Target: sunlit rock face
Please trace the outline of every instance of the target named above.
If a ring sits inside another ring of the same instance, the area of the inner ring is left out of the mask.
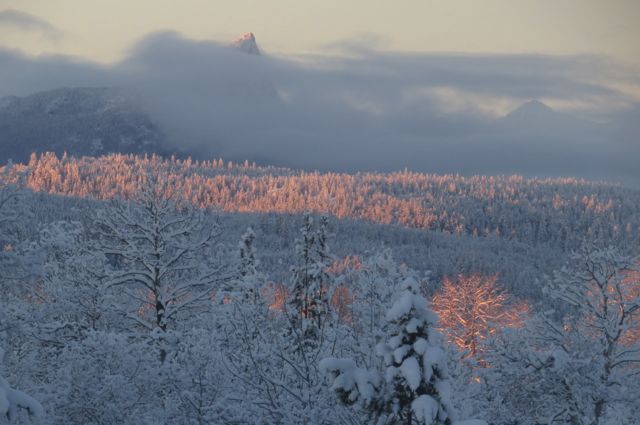
[[[232,42],[232,46],[246,53],[250,54],[261,55],[260,50],[257,44],[255,36],[252,32],[248,32],[239,37]]]

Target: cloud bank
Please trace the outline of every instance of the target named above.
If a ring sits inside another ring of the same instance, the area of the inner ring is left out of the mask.
[[[594,179],[606,179],[640,187],[640,172],[636,163],[640,153],[640,73],[603,57],[526,55],[399,54],[345,45],[347,51],[315,56],[281,57],[247,55],[218,43],[186,39],[175,33],[154,33],[137,43],[122,62],[106,66],[67,57],[28,57],[14,51],[0,49],[0,95],[19,95],[64,86],[121,86],[138,99],[167,134],[175,150],[196,152],[201,156],[256,160],[264,163],[323,170],[346,171],[414,169],[427,172],[473,174],[519,174],[543,176],[572,175]],[[559,110],[537,109],[533,103],[506,117],[502,115],[530,99],[539,99]]]

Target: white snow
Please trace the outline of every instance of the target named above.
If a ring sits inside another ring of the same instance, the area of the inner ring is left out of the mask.
[[[439,404],[435,399],[428,395],[421,395],[412,402],[411,407],[418,421],[423,424],[427,425],[431,425],[437,417],[439,409]]]
[[[406,345],[403,345],[395,349],[393,353],[394,359],[396,363],[401,363],[403,359],[406,355],[410,349],[410,346]]]
[[[423,363],[425,370],[425,375],[429,374],[430,375],[432,370],[437,370],[441,371],[442,377],[446,377],[446,357],[444,351],[439,347],[429,346],[425,352],[423,358]],[[425,376],[425,380],[429,380],[430,376],[428,378]]]
[[[393,305],[391,309],[387,313],[386,317],[387,321],[396,321],[409,313],[413,307],[414,295],[409,292],[404,292],[400,297]]]
[[[33,398],[22,392],[11,388],[8,383],[4,378],[0,377],[0,414],[5,415],[11,420],[17,417],[18,409],[23,408],[28,410],[29,414],[39,417],[43,416],[43,408],[41,404]]]
[[[440,396],[441,402],[447,406],[445,407],[451,407],[449,405],[451,398],[451,386],[449,380],[443,379],[445,380],[440,380],[435,383],[436,390]]]
[[[422,379],[421,374],[420,367],[416,358],[414,357],[410,357],[405,359],[400,367],[400,370],[403,376],[406,380],[411,390],[415,391],[419,386]]]
[[[424,320],[419,319],[414,317],[407,323],[406,328],[407,332],[410,334],[414,334],[418,332],[419,327],[424,325]]]
[[[389,348],[394,349],[399,347],[402,342],[402,335],[399,335],[389,338],[387,344]]]
[[[420,355],[424,354],[428,347],[429,347],[429,343],[423,338],[418,338],[414,344],[413,345],[414,351]]]
[[[377,374],[361,368],[358,368],[353,360],[349,359],[325,358],[319,363],[320,370],[324,373],[333,373],[335,377],[331,389],[335,391],[344,391],[349,393],[349,399],[354,402],[359,398],[366,403],[372,400],[375,394],[376,389],[379,385],[379,378]]]

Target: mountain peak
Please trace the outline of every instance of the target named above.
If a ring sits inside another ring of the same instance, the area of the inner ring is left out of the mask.
[[[256,41],[255,35],[251,32],[247,32],[233,41],[232,44],[233,47],[246,53],[251,54],[259,55],[261,54]]]
[[[555,115],[556,111],[542,102],[534,99],[523,103],[519,107],[507,114],[504,118],[511,120],[538,120],[550,117]]]
[[[522,109],[525,108],[528,110],[537,110],[552,111],[553,109],[547,105],[540,101],[536,99],[533,99],[523,103],[518,109]]]

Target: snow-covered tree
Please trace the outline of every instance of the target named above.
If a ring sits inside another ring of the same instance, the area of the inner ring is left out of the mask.
[[[594,425],[608,423],[632,424],[636,418],[634,408],[640,395],[637,377],[640,373],[640,340],[625,338],[636,330],[639,323],[635,320],[640,312],[640,298],[637,280],[629,280],[629,272],[635,263],[612,248],[598,249],[587,247],[574,255],[569,265],[557,272],[545,291],[565,313],[560,322],[553,313],[541,314],[517,332],[509,332],[495,342],[490,361],[495,370],[486,370],[487,386],[496,391],[495,399],[499,401],[494,418],[513,414],[522,418],[522,423],[569,423],[575,425]]]
[[[0,180],[0,298],[9,294],[15,295],[25,289],[28,279],[32,274],[33,252],[29,252],[29,242],[23,230],[28,227],[35,228],[29,221],[32,215],[29,207],[24,199],[24,191],[20,190],[18,186],[11,184],[3,184]],[[2,172],[0,172],[1,181]]]
[[[225,325],[224,360],[233,381],[237,383],[239,393],[246,407],[238,411],[237,422],[247,421],[253,423],[289,423],[312,424],[337,423],[341,414],[348,418],[353,415],[345,409],[331,409],[332,401],[324,390],[322,375],[318,368],[318,359],[336,350],[341,340],[330,307],[328,289],[333,285],[327,272],[329,256],[326,245],[326,223],[314,230],[311,219],[307,216],[302,232],[302,238],[296,249],[296,265],[292,271],[291,295],[283,309],[269,309],[267,298],[256,304],[250,297],[241,294],[253,291],[254,286],[240,285],[233,300],[226,306],[231,312]],[[253,277],[248,273],[242,279],[252,278],[262,283],[255,286],[264,288],[264,279],[260,273],[255,273]],[[257,416],[269,419],[256,420]]]
[[[255,236],[253,229],[249,227],[242,236],[239,245],[239,258],[238,273],[239,277],[235,287],[231,289],[234,294],[231,299],[237,302],[239,298],[244,303],[248,302],[255,305],[262,302],[260,291],[263,277],[256,271],[259,263],[256,257],[254,244]]]
[[[319,334],[324,326],[329,314],[332,289],[331,280],[327,271],[330,265],[330,258],[327,245],[327,221],[325,216],[320,219],[320,224],[316,230],[313,225],[313,218],[307,213],[304,217],[301,238],[296,244],[297,258],[297,263],[292,270],[293,277],[290,287],[286,311],[291,323],[291,332],[295,333],[307,343],[313,343],[319,339]]]
[[[134,304],[125,314],[133,322],[160,337],[170,329],[170,324],[178,320],[181,315],[195,312],[209,305],[216,290],[231,279],[233,275],[220,257],[220,247],[216,244],[220,229],[214,222],[205,222],[202,212],[177,203],[178,199],[166,197],[166,184],[152,180],[139,194],[135,202],[115,202],[99,212],[96,222],[100,236],[100,250],[112,260],[112,265],[107,271],[106,284],[128,297]],[[166,354],[162,349],[161,358]]]
[[[354,355],[359,363],[369,368],[382,361],[380,357],[375,355],[375,347],[384,336],[385,316],[386,312],[392,304],[398,290],[398,286],[408,272],[401,269],[393,258],[391,251],[387,249],[366,258],[363,262],[362,266],[355,274],[354,278],[349,287],[352,292],[352,321],[353,345]]]
[[[640,314],[640,282],[634,279],[630,280],[628,272],[636,268],[635,262],[611,247],[606,249],[596,249],[587,246],[572,257],[572,264],[557,272],[547,289],[547,294],[572,308],[563,325],[564,338],[556,340],[556,347],[570,354],[570,363],[589,363],[591,386],[578,389],[586,392],[592,408],[582,413],[593,424],[601,423],[608,409],[615,409],[616,404],[628,400],[629,395],[624,385],[630,375],[640,374],[640,341],[626,337],[637,332],[639,324],[637,319]]]
[[[439,334],[436,329],[438,317],[426,307],[426,299],[421,296],[418,283],[410,277],[402,283],[403,291],[387,314],[387,340],[378,346],[378,353],[384,357],[386,367],[385,379],[392,391],[382,406],[382,411],[397,416],[399,420],[409,424],[415,420],[426,425],[435,424],[452,424],[452,417],[446,357]]]
[[[202,425],[232,423],[238,418],[238,403],[233,401],[233,396],[238,394],[231,389],[235,383],[230,382],[230,375],[225,371],[221,362],[218,347],[218,335],[207,330],[199,328],[183,335],[181,343],[172,357],[168,368],[166,384],[173,389],[166,404],[165,423],[169,424]]]
[[[48,423],[57,425],[76,424],[115,424],[132,425],[138,423],[159,423],[158,397],[164,383],[158,373],[157,351],[144,340],[133,340],[130,335],[118,332],[89,330],[81,340],[69,340],[53,354],[46,364],[47,397],[43,400],[49,408]]]
[[[384,371],[370,371],[356,367],[355,362],[349,359],[324,358],[320,364],[321,369],[330,375],[332,379],[331,388],[336,391],[343,402],[349,404],[357,403],[369,413],[371,423],[382,424],[420,424],[431,425],[442,424],[449,425],[453,423],[453,416],[446,356],[437,329],[437,316],[427,308],[427,301],[420,293],[419,285],[415,279],[409,277],[401,284],[402,291],[387,313],[386,339],[378,345],[377,352],[384,360]]]
[[[256,274],[256,269],[257,263],[254,245],[255,238],[255,234],[252,228],[250,226],[242,236],[239,244],[240,246],[240,262],[239,271],[241,276],[251,275]]]
[[[89,233],[82,223],[74,221],[56,221],[43,226],[39,233],[35,248],[42,256],[42,264],[38,283],[32,290],[30,297],[34,304],[32,313],[33,332],[37,332],[43,339],[62,346],[71,339],[82,339],[87,331],[105,329],[108,322],[114,320],[113,311],[109,308],[110,298],[105,286],[103,271],[106,265],[106,257],[96,246],[93,235]]]
[[[6,226],[17,218],[19,198],[18,196],[19,192],[15,186],[0,186],[0,229],[6,232]]]

